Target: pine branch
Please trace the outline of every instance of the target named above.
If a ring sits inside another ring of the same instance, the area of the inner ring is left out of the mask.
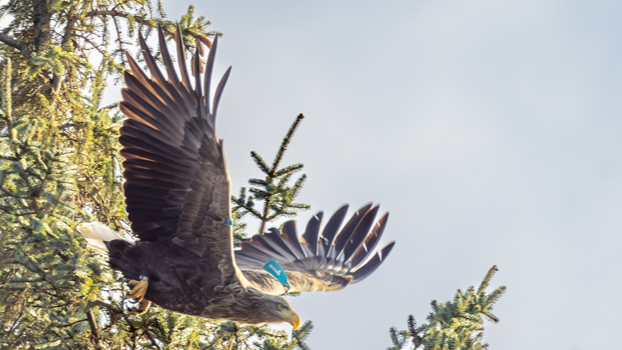
[[[483,280],[479,286],[477,292],[478,296],[484,293],[486,288],[488,287],[491,279],[498,270],[498,268],[495,264],[494,266],[490,268]]]
[[[300,164],[295,164],[284,168],[275,172],[274,175],[276,177],[287,176],[292,174],[300,170],[304,167],[304,165],[299,163]]]
[[[274,173],[278,167],[278,166],[287,147],[292,138],[295,131],[300,123],[304,117],[302,113],[298,115],[298,116],[288,131],[274,160],[271,170],[271,173],[274,177]]]
[[[255,162],[258,167],[259,167],[261,171],[268,175],[271,173],[271,170],[260,155],[253,151],[251,151],[251,156]]]
[[[291,198],[294,199],[296,198],[299,192],[302,188],[304,183],[307,178],[306,174],[303,174],[296,182],[294,186],[292,191]]]
[[[0,41],[6,44],[19,50],[25,58],[29,59],[31,56],[31,52],[26,43],[22,41],[16,40],[10,37],[2,32],[0,32]]]

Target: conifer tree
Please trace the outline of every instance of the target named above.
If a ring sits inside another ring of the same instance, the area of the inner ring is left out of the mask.
[[[292,203],[301,189],[307,177],[305,173],[290,187],[291,175],[303,169],[303,164],[298,163],[278,169],[285,151],[293,136],[295,131],[304,117],[301,113],[289,129],[275,157],[272,166],[268,166],[260,155],[253,151],[251,156],[260,170],[266,175],[265,180],[252,178],[249,182],[251,195],[247,197],[246,188],[242,187],[238,197],[233,196],[232,200],[235,205],[232,212],[239,221],[247,214],[251,214],[261,222],[258,232],[260,234],[265,232],[266,224],[282,217],[295,216],[298,211],[307,210],[311,207],[306,204]],[[255,208],[255,200],[262,200],[264,204],[262,213]]]
[[[389,332],[393,346],[387,350],[405,350],[409,349],[426,350],[482,350],[488,348],[488,344],[482,341],[484,329],[483,325],[484,319],[496,323],[500,321],[492,312],[493,305],[499,299],[506,290],[506,286],[501,286],[486,294],[486,289],[489,285],[492,277],[497,270],[497,266],[493,266],[488,272],[476,291],[473,286],[469,287],[466,292],[458,290],[452,302],[439,303],[435,300],[431,301],[432,311],[427,317],[428,323],[417,326],[413,314],[408,317],[406,330],[399,331],[395,328],[391,328]]]

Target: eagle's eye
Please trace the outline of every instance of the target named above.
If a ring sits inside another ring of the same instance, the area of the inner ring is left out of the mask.
[[[280,304],[277,304],[279,310],[284,310],[286,309],[284,305]]]

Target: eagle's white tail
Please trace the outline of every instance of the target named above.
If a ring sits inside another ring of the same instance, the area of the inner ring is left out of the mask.
[[[92,222],[90,223],[84,223],[77,227],[78,231],[84,236],[88,243],[88,246],[97,252],[105,256],[108,256],[108,249],[104,243],[110,241],[118,239],[128,241],[128,240],[122,237],[115,232],[110,229],[102,224],[98,222]]]

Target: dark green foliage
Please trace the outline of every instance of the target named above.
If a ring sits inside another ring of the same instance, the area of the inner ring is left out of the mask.
[[[484,328],[482,323],[486,320],[496,323],[500,320],[492,313],[493,304],[498,300],[507,288],[502,286],[487,294],[486,290],[493,275],[497,271],[497,267],[493,265],[476,291],[473,286],[469,287],[466,292],[458,290],[453,301],[439,304],[435,300],[431,302],[433,311],[427,317],[428,323],[417,326],[414,318],[411,314],[408,319],[407,330],[398,331],[394,328],[390,328],[390,334],[393,345],[389,350],[401,350],[410,345],[412,349],[439,350],[479,350],[488,348],[488,344],[482,342]]]
[[[1,73],[3,84],[0,95],[0,106],[3,125],[0,145],[3,162],[0,166],[0,210],[3,223],[0,240],[2,247],[0,266],[0,317],[2,324],[0,331],[0,347],[13,349],[25,348],[37,343],[42,348],[60,348],[92,343],[85,330],[88,329],[89,299],[95,297],[99,291],[97,284],[101,280],[110,280],[110,272],[102,267],[99,260],[85,254],[81,244],[75,233],[74,220],[90,216],[79,210],[74,202],[78,192],[75,180],[77,168],[71,165],[76,150],[62,147],[62,143],[50,119],[54,118],[52,110],[42,109],[40,114],[27,119],[13,113],[11,103],[11,60],[5,60]]]
[[[268,166],[261,156],[255,152],[251,152],[251,156],[261,171],[267,176],[263,179],[250,179],[248,183],[252,186],[249,190],[252,194],[247,196],[246,188],[242,187],[238,197],[232,196],[232,201],[235,205],[233,209],[235,219],[240,220],[248,213],[262,221],[257,234],[262,234],[265,230],[266,223],[284,217],[296,215],[299,211],[307,210],[311,207],[307,204],[293,203],[306,179],[306,174],[302,175],[293,185],[289,185],[289,181],[294,173],[301,171],[304,165],[299,163],[279,169],[280,162],[295,131],[304,116],[300,114],[289,129],[273,161],[272,166]],[[262,200],[264,203],[262,213],[255,208],[255,200]]]

